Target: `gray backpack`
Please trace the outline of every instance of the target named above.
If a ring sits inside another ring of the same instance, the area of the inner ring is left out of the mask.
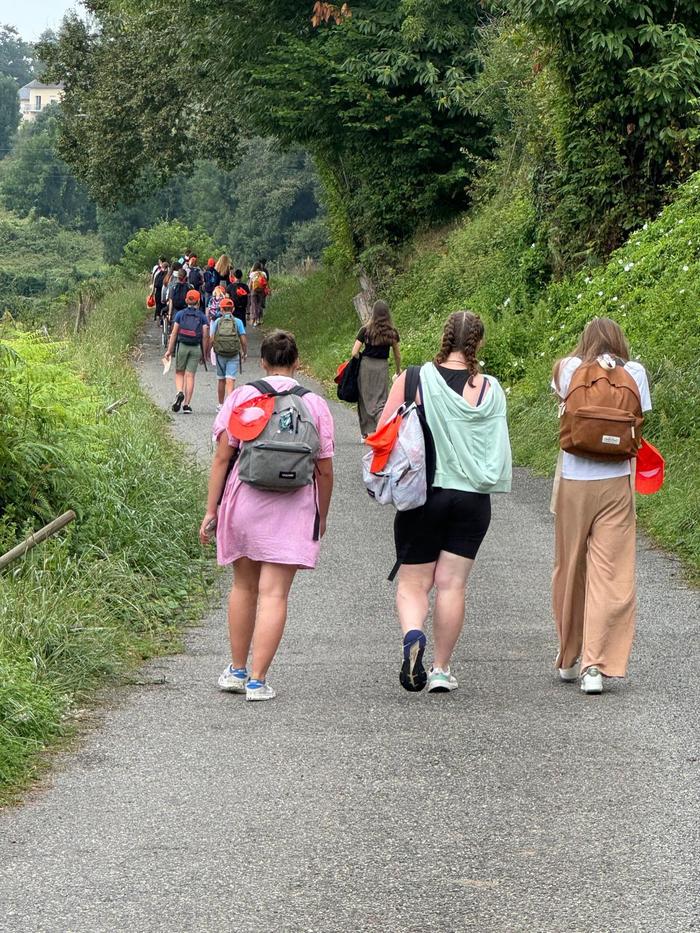
[[[274,397],[274,410],[262,433],[255,439],[241,444],[238,466],[240,480],[259,489],[282,492],[297,489],[313,483],[316,459],[320,448],[320,440],[317,428],[303,400],[310,391],[302,386],[295,386],[287,390],[277,391],[266,381],[260,380],[250,384],[261,393]]]

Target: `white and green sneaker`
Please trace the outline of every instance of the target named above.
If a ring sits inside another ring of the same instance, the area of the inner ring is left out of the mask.
[[[427,692],[449,692],[458,688],[458,680],[450,673],[450,669],[444,670],[440,668],[432,667],[428,673],[427,688]]]
[[[603,678],[601,673],[597,667],[591,666],[582,674],[580,686],[581,691],[587,694],[601,694],[603,691]]]
[[[250,679],[246,686],[246,701],[265,701],[274,699],[276,695],[275,691],[266,681],[254,680]]]
[[[245,693],[248,680],[248,674],[246,669],[236,669],[230,664],[220,676],[218,680],[218,685],[219,689],[226,692],[241,693]]]

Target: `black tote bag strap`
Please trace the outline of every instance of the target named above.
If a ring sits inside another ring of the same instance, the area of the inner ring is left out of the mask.
[[[410,404],[416,400],[416,396],[420,387],[420,366],[409,366],[406,371],[404,402]]]

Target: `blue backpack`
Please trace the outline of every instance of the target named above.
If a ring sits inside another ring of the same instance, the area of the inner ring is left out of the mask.
[[[217,285],[219,276],[214,269],[207,268],[204,273],[204,289],[206,293],[213,293],[214,289]]]
[[[188,345],[201,345],[203,341],[203,327],[202,314],[198,308],[187,306],[181,313],[179,324],[178,341]]]

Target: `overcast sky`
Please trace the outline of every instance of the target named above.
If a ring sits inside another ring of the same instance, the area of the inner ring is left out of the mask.
[[[14,26],[19,32],[23,39],[30,41],[36,40],[46,28],[56,28],[60,23],[65,12],[72,8],[79,7],[75,0],[18,0],[0,0],[0,23]]]

